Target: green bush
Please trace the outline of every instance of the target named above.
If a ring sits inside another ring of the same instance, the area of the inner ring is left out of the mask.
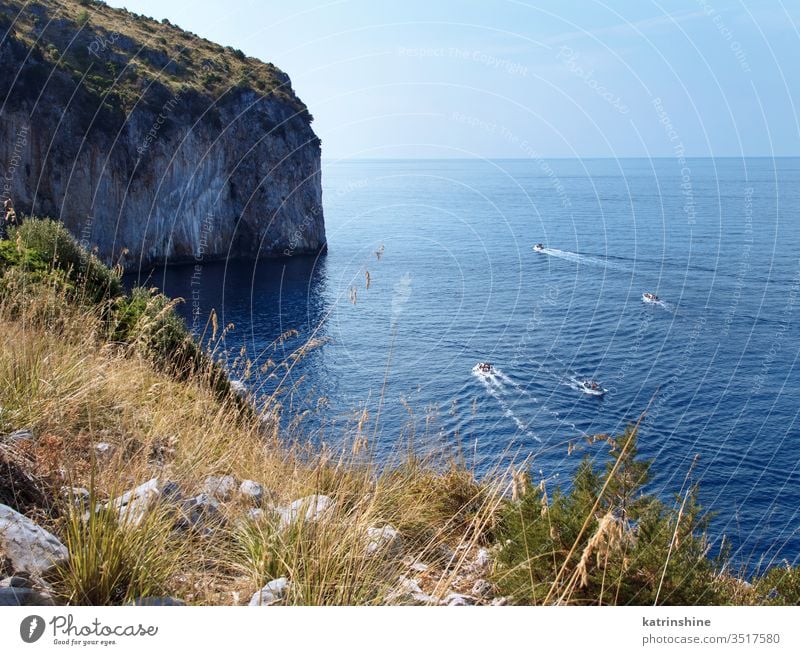
[[[791,567],[787,564],[783,566],[777,566],[770,569],[760,578],[756,578],[753,585],[759,597],[760,604],[777,605],[800,605],[800,566]]]
[[[18,227],[9,229],[9,241],[35,253],[35,257],[44,262],[51,268],[65,272],[75,291],[91,302],[99,302],[120,295],[123,289],[119,273],[104,264],[93,254],[84,249],[62,223],[47,219],[27,219]]]
[[[705,534],[708,517],[703,515],[696,501],[696,490],[691,487],[673,508],[641,490],[649,478],[649,462],[637,460],[636,430],[631,428],[618,438],[606,438],[611,457],[604,471],[597,470],[587,455],[578,467],[568,492],[558,488],[548,500],[544,486],[527,486],[520,500],[511,503],[501,514],[496,531],[496,540],[500,545],[495,581],[502,593],[523,604],[552,603],[634,605],[670,604],[711,604],[720,602],[714,563],[706,557],[707,549]]]

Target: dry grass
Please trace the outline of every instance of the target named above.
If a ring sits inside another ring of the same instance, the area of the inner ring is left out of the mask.
[[[279,527],[268,511],[263,521],[245,521],[247,507],[237,500],[222,504],[222,521],[209,537],[190,533],[172,534],[164,510],[134,530],[117,526],[110,513],[99,513],[88,522],[62,505],[50,524],[74,554],[58,583],[62,595],[74,603],[121,603],[146,593],[170,593],[200,604],[242,602],[270,578],[285,575],[293,581],[290,602],[308,604],[351,604],[382,603],[410,562],[423,560],[441,568],[441,577],[430,584],[443,592],[471,548],[484,539],[501,496],[498,488],[477,484],[469,471],[453,466],[439,474],[429,465],[415,460],[379,474],[368,453],[355,448],[336,454],[282,441],[276,420],[260,420],[232,398],[222,400],[201,378],[181,381],[155,369],[139,352],[135,339],[126,346],[105,341],[108,326],[101,311],[70,302],[56,287],[43,284],[24,288],[25,303],[6,292],[0,311],[0,428],[4,432],[27,427],[37,439],[25,447],[30,470],[50,487],[54,499],[62,485],[91,488],[94,502],[102,503],[155,476],[175,481],[186,495],[197,494],[206,476],[228,474],[262,483],[273,503],[285,503],[314,493],[325,494],[336,500],[336,510],[318,522],[301,522],[287,530]],[[387,548],[367,556],[367,529],[391,524],[404,535],[402,548]],[[153,572],[146,579],[127,575],[133,553],[139,552],[136,570]],[[111,454],[100,457],[94,446],[101,441],[112,446]],[[450,554],[461,544],[458,558]]]

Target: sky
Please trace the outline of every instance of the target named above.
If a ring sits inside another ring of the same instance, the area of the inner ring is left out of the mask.
[[[172,22],[199,35],[275,64],[290,75],[295,91],[309,107],[326,158],[459,157],[473,158],[676,156],[800,156],[800,2],[796,0],[585,0],[579,1],[533,0],[284,0],[111,0],[107,4]]]

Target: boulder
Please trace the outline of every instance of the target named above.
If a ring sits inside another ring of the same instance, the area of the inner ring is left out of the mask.
[[[29,578],[21,576],[11,576],[0,581],[0,588],[19,587],[30,587],[32,583]]]
[[[493,589],[493,585],[485,579],[477,579],[474,583],[471,591],[473,595],[479,598],[485,598],[491,595]]]
[[[367,528],[367,536],[369,540],[366,549],[366,555],[373,555],[380,551],[386,552],[390,556],[394,556],[398,555],[402,548],[402,537],[399,532],[392,526],[388,524],[380,528],[376,527],[371,527]]]
[[[313,522],[317,521],[333,511],[336,503],[328,496],[315,494],[294,501],[287,507],[283,507],[277,506],[272,509],[280,516],[281,527],[286,528],[299,520]]]
[[[470,606],[475,604],[472,597],[456,593],[449,593],[442,601],[441,605],[452,606]]]
[[[114,454],[115,448],[113,445],[105,442],[95,443],[94,448],[96,459],[101,462],[108,462]]]
[[[264,491],[262,485],[252,480],[244,480],[239,487],[239,494],[241,498],[254,504],[259,506],[262,502],[264,497]]]
[[[259,521],[264,518],[265,513],[263,509],[257,508],[251,508],[247,513],[248,519],[255,522]]]
[[[242,398],[246,398],[248,394],[248,389],[245,383],[239,380],[234,378],[230,378],[229,382],[231,390],[237,395]]]
[[[83,487],[70,487],[66,486],[61,488],[61,494],[66,501],[70,502],[79,510],[84,512],[88,510],[90,501],[91,494],[89,490]]]
[[[169,481],[162,481],[156,477],[123,494],[110,503],[118,512],[120,521],[133,525],[140,525],[148,511],[161,501],[179,502],[181,497],[179,489],[176,483]]]
[[[53,535],[26,517],[7,506],[0,504],[0,554],[9,560],[14,571],[21,571],[39,576],[68,561],[68,552],[66,547]]]
[[[186,604],[184,600],[172,597],[165,597],[149,596],[135,599],[128,605],[135,606],[185,606]]]
[[[0,606],[51,606],[55,604],[52,598],[48,595],[30,588],[20,587],[8,587],[6,588],[0,588]]]
[[[179,523],[179,527],[198,529],[201,528],[207,528],[212,525],[220,525],[224,522],[224,518],[219,509],[219,502],[205,493],[201,493],[193,498],[189,499],[183,503],[183,518]]]
[[[478,567],[483,568],[487,567],[491,562],[491,557],[489,551],[485,548],[480,548],[477,554],[475,559],[475,563]]]
[[[230,475],[222,476],[208,476],[204,482],[202,489],[202,493],[224,502],[230,500],[233,496],[236,490],[237,485],[234,477]]]
[[[248,606],[264,606],[273,605],[284,599],[288,592],[289,583],[286,577],[282,577],[268,582],[264,587],[253,595]]]

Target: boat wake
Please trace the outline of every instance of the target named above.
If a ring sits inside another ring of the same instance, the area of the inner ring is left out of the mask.
[[[586,265],[627,272],[632,272],[632,267],[617,261],[613,261],[606,257],[588,255],[554,248],[542,248],[536,252],[582,265]]]
[[[472,371],[473,375],[481,382],[489,394],[498,404],[506,417],[511,419],[515,424],[520,432],[540,443],[543,441],[529,427],[526,423],[519,418],[512,408],[507,396],[510,389],[517,389],[535,401],[534,397],[500,370],[494,366],[490,372],[481,371],[477,366]]]

